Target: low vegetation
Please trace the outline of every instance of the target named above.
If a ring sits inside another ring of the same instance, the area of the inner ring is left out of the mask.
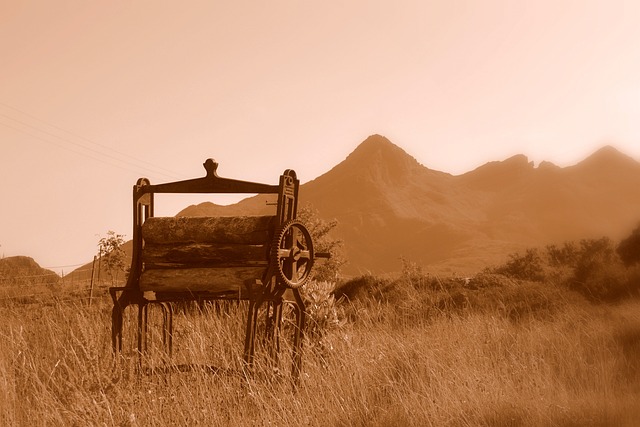
[[[562,245],[550,245],[543,249],[529,249],[523,254],[512,254],[508,262],[502,266],[492,269],[493,272],[517,279],[549,284],[560,287],[564,287],[577,291],[593,302],[613,302],[640,295],[640,268],[636,261],[640,252],[629,250],[628,238],[617,246],[608,238],[586,239],[577,242],[566,242]],[[640,232],[638,229],[633,236]]]
[[[258,350],[256,371],[250,376],[242,370],[241,355],[245,307],[233,304],[223,311],[213,306],[181,309],[176,313],[175,352],[171,361],[164,356],[156,334],[142,365],[156,368],[155,373],[136,373],[137,357],[132,345],[134,319],[129,319],[124,357],[113,358],[110,339],[110,301],[103,287],[97,290],[93,306],[88,307],[84,293],[66,286],[24,299],[0,300],[0,425],[96,425],[119,426],[173,425],[289,425],[356,426],[360,425],[507,426],[549,425],[568,426],[636,425],[640,414],[640,302],[635,298],[612,304],[593,304],[578,291],[540,281],[524,281],[489,272],[470,278],[441,278],[422,273],[418,267],[407,261],[402,276],[391,280],[366,275],[335,288],[328,282],[313,283],[305,293],[311,318],[306,340],[303,375],[300,387],[294,392],[288,379],[287,341],[283,343],[282,360],[276,370]],[[159,334],[159,313],[152,312],[151,330]]]
[[[127,311],[124,353],[116,359],[111,350],[110,323],[111,302],[104,283],[96,288],[92,305],[87,304],[86,286],[78,283],[4,289],[0,303],[0,425],[95,425],[118,426],[178,425],[262,426],[279,425],[340,426],[635,426],[640,418],[640,289],[637,263],[623,259],[620,248],[607,239],[580,241],[512,255],[505,264],[471,277],[441,277],[430,274],[409,260],[403,259],[401,275],[385,278],[368,275],[341,282],[318,280],[305,287],[305,296],[309,318],[306,333],[303,374],[297,390],[290,382],[290,342],[283,340],[280,362],[274,366],[259,344],[253,373],[243,370],[242,351],[246,307],[242,304],[182,306],[175,313],[174,355],[170,358],[163,351],[160,337],[161,311],[150,311],[151,350],[141,358],[143,370],[138,369],[138,355],[134,347],[135,310]],[[285,329],[291,326],[285,314]]]

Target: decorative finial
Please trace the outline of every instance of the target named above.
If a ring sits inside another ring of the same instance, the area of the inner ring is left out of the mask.
[[[207,177],[217,177],[217,173],[218,163],[213,159],[210,158],[205,161],[203,165],[207,173]]]

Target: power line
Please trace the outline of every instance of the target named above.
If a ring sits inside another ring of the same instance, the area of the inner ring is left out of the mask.
[[[57,268],[77,267],[87,264],[88,263],[80,263],[78,264],[67,265],[53,266],[43,266],[42,268],[50,269]]]
[[[49,273],[45,273],[30,275],[12,275],[8,277],[0,277],[0,281],[9,281],[17,279],[33,278],[42,277],[55,276],[59,278],[63,278],[53,271]],[[67,274],[67,275],[79,272],[91,271],[92,268],[87,267],[89,268],[77,269]],[[69,265],[68,267],[85,265],[86,263],[81,264]],[[40,267],[43,268],[59,268],[57,267]],[[61,266],[64,267],[66,266]]]
[[[0,122],[0,125],[10,128],[50,144],[52,144],[69,151],[78,154],[95,160],[129,172],[139,172],[129,168],[124,167],[94,156],[89,155],[89,154],[77,151],[53,141],[48,140],[42,137],[25,131],[16,127]]]
[[[4,126],[15,130],[59,147],[83,156],[117,167],[121,169],[139,173],[141,169],[143,169],[154,174],[162,175],[174,179],[176,176],[170,176],[162,172],[153,171],[147,168],[141,168],[134,169],[122,166],[106,160],[102,158],[91,155],[82,151],[74,150],[68,147],[63,144],[57,143],[41,136],[36,135],[14,126],[12,126],[6,123],[0,122]],[[64,143],[71,144],[83,149],[114,160],[126,164],[133,166],[139,166],[134,163],[113,156],[61,137],[18,120],[0,113],[0,115],[18,123],[26,127],[58,139]]]
[[[139,172],[140,169],[172,179],[180,179],[180,175],[175,172],[155,165],[147,161],[132,156],[91,140],[75,133],[66,130],[56,125],[40,119],[30,114],[6,104],[0,102],[1,105],[16,111],[34,120],[59,130],[96,147],[100,147],[100,150],[91,147],[84,143],[77,142],[43,129],[33,124],[28,123],[6,114],[0,113],[0,115],[10,120],[28,128],[57,139],[63,142],[114,160],[138,168],[134,171]],[[123,167],[104,161],[104,159],[93,157],[87,153],[73,150],[66,146],[61,145],[37,135],[27,132],[23,129],[17,128],[6,123],[0,123],[5,126],[26,134],[33,137],[87,157],[122,168]],[[148,166],[141,166],[143,164]]]
[[[139,163],[148,165],[157,170],[167,172],[171,178],[178,178],[178,174],[173,171],[156,165],[145,160],[141,159],[135,157],[99,143],[76,133],[72,132],[54,124],[39,118],[29,113],[4,103],[0,102],[0,105],[9,108],[46,125],[57,129],[70,135],[85,141],[89,143],[133,160]]]

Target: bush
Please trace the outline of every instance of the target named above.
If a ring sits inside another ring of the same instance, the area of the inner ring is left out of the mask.
[[[576,264],[580,251],[575,242],[564,242],[561,246],[549,245],[546,248],[546,254],[549,265],[554,268],[571,266],[572,268]]]
[[[347,281],[337,285],[333,292],[336,299],[353,301],[357,300],[372,299],[376,301],[382,301],[385,292],[382,290],[389,287],[391,281],[386,279],[375,277],[371,274],[367,274]]]
[[[543,260],[538,250],[534,248],[531,248],[526,250],[524,254],[520,255],[519,253],[511,254],[508,262],[504,265],[495,269],[495,273],[502,274],[514,278],[522,280],[539,281],[545,280]]]
[[[118,277],[120,273],[126,273],[126,254],[122,248],[124,242],[124,235],[117,234],[113,231],[109,230],[107,236],[100,239],[98,243],[99,253],[100,256],[106,266],[107,272],[112,281],[112,286],[116,284]]]
[[[616,249],[611,239],[604,237],[599,239],[584,239],[578,242],[567,242],[558,246],[549,244],[542,253],[537,249],[528,249],[523,255],[517,254],[511,254],[508,262],[501,266],[488,270],[489,272],[503,275],[512,279],[535,282],[550,282],[554,284],[563,285],[582,294],[592,301],[616,301],[637,294],[640,287],[640,275],[625,266],[618,255],[621,251],[620,247],[629,248],[623,244]]]
[[[617,248],[616,252],[626,266],[630,266],[635,264],[640,263],[640,225],[637,228],[633,230],[631,235],[625,239],[621,241]]]
[[[638,269],[626,269],[620,261],[609,263],[599,261],[590,264],[579,271],[570,286],[583,294],[592,301],[597,302],[615,302],[629,297],[638,295],[640,288],[640,273]]]
[[[582,240],[573,275],[569,282],[569,287],[580,292],[592,301],[615,301],[629,296],[627,271],[616,254],[612,241],[607,238],[594,240]]]
[[[312,344],[322,344],[322,339],[329,331],[340,328],[344,325],[345,321],[344,311],[337,304],[335,296],[333,293],[334,284],[329,282],[311,281],[302,289],[302,294],[305,304],[308,317],[307,329],[306,333]]]
[[[502,274],[494,273],[489,270],[478,274],[471,278],[467,284],[467,288],[475,290],[488,289],[499,287],[501,288],[510,284],[513,280]]]
[[[331,236],[332,232],[338,224],[337,220],[328,221],[320,218],[318,211],[314,209],[310,204],[300,208],[298,212],[298,219],[304,223],[308,228],[314,243],[314,249],[316,253],[322,252],[330,254],[330,258],[316,262],[313,269],[313,277],[319,281],[336,281],[339,277],[341,267],[347,262],[343,250],[343,244],[342,240],[336,239]]]
[[[400,278],[400,280],[404,282],[408,285],[416,289],[421,289],[426,287],[433,286],[435,278],[428,277],[430,276],[424,273],[421,266],[414,262],[404,257],[400,257],[402,268]]]

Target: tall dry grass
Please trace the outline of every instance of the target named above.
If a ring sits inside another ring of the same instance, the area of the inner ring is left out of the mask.
[[[84,301],[60,291],[40,300],[0,300],[0,425],[84,426],[227,425],[418,426],[635,426],[640,416],[640,301],[630,301],[617,305],[593,305],[578,299],[568,300],[543,316],[511,316],[502,303],[485,309],[442,305],[419,316],[419,297],[410,309],[393,307],[397,302],[374,299],[344,307],[351,319],[306,342],[302,384],[294,393],[287,373],[287,347],[278,372],[259,351],[255,373],[249,377],[242,370],[244,306],[232,306],[227,310],[187,308],[176,312],[175,355],[170,362],[164,357],[158,342],[159,311],[152,312],[153,348],[142,364],[159,369],[153,374],[136,374],[136,352],[128,350],[122,359],[113,359],[110,338],[110,302],[103,292],[90,308]],[[178,368],[188,364],[196,367],[186,372],[160,370],[169,363]],[[135,331],[127,330],[129,341]]]

